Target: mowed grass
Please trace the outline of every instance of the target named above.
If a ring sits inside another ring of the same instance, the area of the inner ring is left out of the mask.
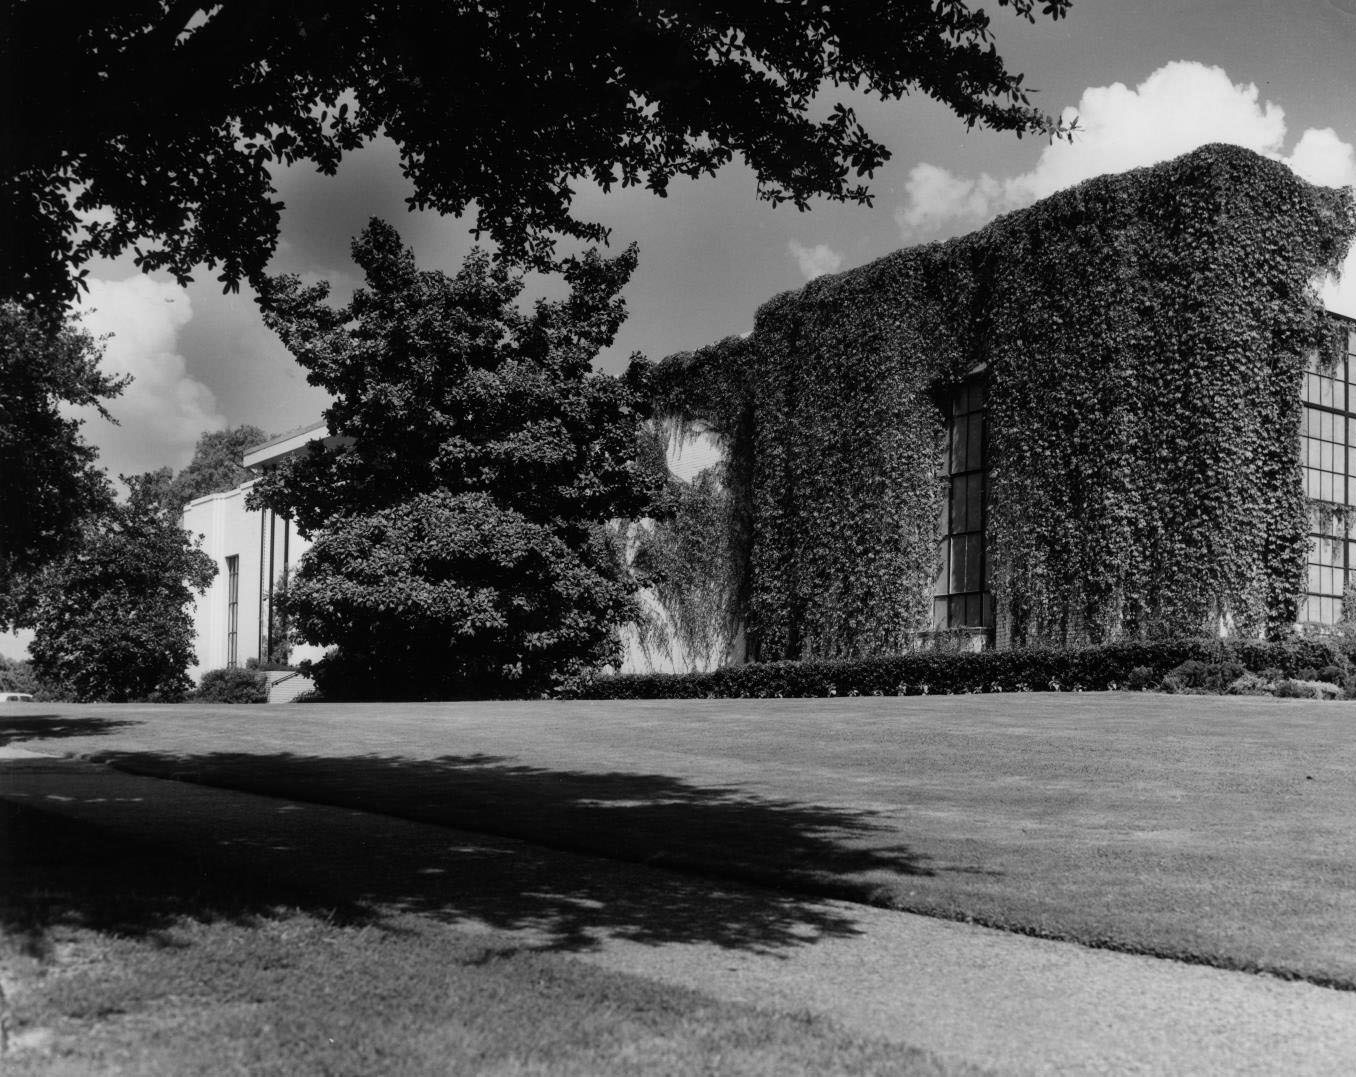
[[[623,859],[664,865],[1109,947],[1356,988],[1356,711],[1352,704],[1104,693],[884,699],[186,708],[60,708],[59,717],[79,739],[47,743],[138,771],[394,814]]]
[[[105,830],[18,805],[0,804],[0,953],[8,1038],[0,1070],[14,1077],[107,1073],[176,1077],[188,1074],[583,1074],[968,1074],[976,1071],[911,1049],[855,1037],[816,1017],[768,1012],[592,967],[564,956],[520,948],[494,935],[468,935],[426,917],[379,909],[360,919],[318,909],[312,896],[297,892],[298,905],[273,905],[280,883],[239,871],[217,874],[170,850],[128,842]]]

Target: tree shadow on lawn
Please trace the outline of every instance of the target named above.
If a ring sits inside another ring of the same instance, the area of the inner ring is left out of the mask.
[[[102,735],[118,729],[143,723],[129,720],[117,720],[98,717],[74,718],[67,715],[49,714],[0,715],[0,747],[14,742]]]
[[[48,902],[37,926],[76,921],[136,934],[156,934],[181,914],[203,919],[252,917],[278,905],[315,910],[352,922],[381,923],[392,909],[531,932],[534,945],[567,951],[591,949],[608,935],[652,944],[704,942],[731,949],[775,952],[829,937],[857,934],[852,916],[817,899],[824,897],[862,898],[871,886],[933,871],[864,812],[753,797],[738,790],[700,786],[659,774],[554,772],[481,755],[424,760],[378,757],[321,758],[295,755],[108,753],[98,758],[121,770],[309,802],[303,806],[263,804],[250,828],[222,823],[186,857],[140,849],[141,873],[155,883],[132,895],[115,883],[128,875],[122,856],[89,858],[88,841],[59,859],[83,854],[88,872],[66,871],[59,901]],[[435,826],[392,824],[389,817]]]

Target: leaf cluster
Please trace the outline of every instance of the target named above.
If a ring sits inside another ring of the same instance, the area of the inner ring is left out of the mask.
[[[987,543],[1001,642],[1061,645],[1212,631],[1223,623],[1244,634],[1279,633],[1293,625],[1308,537],[1298,446],[1301,378],[1309,357],[1330,352],[1334,335],[1312,285],[1317,276],[1336,269],[1356,232],[1351,193],[1310,186],[1283,166],[1236,147],[1216,144],[1155,167],[1091,180],[957,240],[911,249],[774,299],[760,309],[753,337],[666,360],[655,374],[661,406],[728,435],[748,517],[746,621],[755,658],[846,658],[902,651],[928,622],[944,502],[944,405],[965,375],[981,369],[989,382]]]
[[[344,154],[383,134],[398,145],[413,207],[458,215],[475,206],[476,224],[509,253],[547,261],[556,234],[601,242],[607,230],[574,216],[570,205],[577,184],[644,186],[662,195],[675,177],[705,177],[739,156],[757,173],[760,197],[803,207],[814,197],[866,202],[865,180],[890,156],[842,103],[815,119],[817,96],[825,86],[851,87],[891,99],[918,92],[944,103],[966,123],[1019,133],[1054,131],[1056,123],[1033,107],[1020,75],[1009,72],[995,49],[988,15],[963,0],[893,0],[865,5],[787,5],[777,0],[661,5],[630,0],[574,0],[549,6],[498,2],[394,5],[377,0],[277,4],[248,0],[209,5],[190,0],[79,0],[72,4],[10,0],[0,49],[9,100],[0,115],[0,295],[55,313],[78,293],[88,259],[133,250],[138,266],[187,280],[198,265],[208,265],[228,289],[260,279],[278,238],[279,212],[273,169],[304,162],[332,175]],[[1070,0],[1042,0],[1039,13],[1058,20]],[[1036,0],[999,0],[1032,22]]]
[[[0,302],[0,625],[9,624],[20,612],[14,607],[12,593],[19,575],[35,571],[71,547],[79,538],[82,521],[112,506],[112,489],[102,469],[96,466],[97,450],[81,437],[80,420],[71,416],[70,408],[93,407],[107,418],[103,403],[120,393],[129,379],[109,376],[98,369],[103,349],[78,323],[65,322],[55,328],[25,312],[14,302]]]

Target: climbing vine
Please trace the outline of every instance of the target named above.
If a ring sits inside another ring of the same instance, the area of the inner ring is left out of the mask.
[[[719,431],[731,447],[732,514],[742,514],[743,608],[751,658],[843,658],[897,652],[928,623],[945,490],[942,459],[947,394],[971,371],[988,377],[990,582],[1000,642],[1060,644],[1150,638],[1229,626],[1241,635],[1276,634],[1294,621],[1308,529],[1298,456],[1301,378],[1308,356],[1331,353],[1335,338],[1312,285],[1317,275],[1335,270],[1356,233],[1356,211],[1349,193],[1308,185],[1282,165],[1235,146],[1212,145],[1157,167],[1094,179],[953,241],[914,248],[776,297],[759,310],[754,334],[666,360],[657,375],[660,410]]]

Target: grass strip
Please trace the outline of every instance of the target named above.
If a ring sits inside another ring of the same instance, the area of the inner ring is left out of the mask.
[[[961,1075],[979,1072],[913,1049],[855,1037],[811,1015],[774,1013],[592,966],[388,909],[363,918],[323,910],[314,894],[292,894],[299,905],[280,904],[280,882],[230,870],[24,806],[6,803],[0,813],[0,903],[9,1042],[2,1068],[15,1077],[126,1071],[152,1077],[189,1073],[314,1074],[637,1074],[886,1074]]]

